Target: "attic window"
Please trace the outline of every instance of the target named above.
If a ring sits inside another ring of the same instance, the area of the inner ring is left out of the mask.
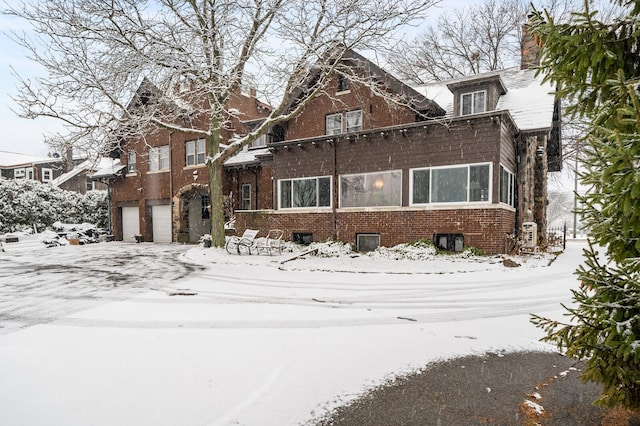
[[[338,93],[342,92],[346,92],[349,91],[349,80],[344,76],[339,76],[338,79],[338,86],[337,91]]]
[[[472,114],[481,113],[486,111],[486,91],[476,91],[478,92],[465,93],[461,95],[461,100],[460,105],[461,111],[461,115],[467,115]]]

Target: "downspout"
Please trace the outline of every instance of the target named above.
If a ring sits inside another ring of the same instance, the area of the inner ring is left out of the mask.
[[[333,177],[334,181],[333,186],[335,190],[333,195],[332,206],[332,216],[333,236],[333,240],[336,241],[338,240],[337,229],[337,201],[339,198],[338,194],[339,186],[337,171],[337,138],[330,142],[333,146]]]
[[[521,153],[520,151],[522,147],[522,136],[521,132],[518,132],[515,139],[516,151],[516,166],[514,182],[514,202],[516,210],[515,225],[514,235],[519,236],[520,234],[520,218],[521,210],[519,202],[520,184],[520,169]]]
[[[172,161],[173,154],[172,145],[172,136],[174,131],[169,132],[169,202],[171,218],[170,223],[170,230],[172,243],[174,241],[173,216],[173,184]]]

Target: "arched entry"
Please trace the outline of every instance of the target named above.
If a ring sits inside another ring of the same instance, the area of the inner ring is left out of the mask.
[[[174,205],[177,210],[174,215],[177,219],[176,223],[177,241],[197,243],[202,235],[209,234],[211,229],[210,212],[210,202],[208,185],[194,183],[186,185],[179,190],[174,198]]]

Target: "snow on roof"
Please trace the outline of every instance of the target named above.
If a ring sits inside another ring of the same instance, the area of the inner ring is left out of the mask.
[[[10,152],[4,151],[0,151],[0,167],[8,167],[34,163],[49,162],[58,161],[58,159],[54,158],[41,157],[29,155]]]
[[[93,173],[91,177],[95,180],[95,179],[112,177],[118,174],[121,170],[125,168],[125,165],[121,164],[119,159],[115,159],[103,158],[101,162],[100,166],[95,173]]]
[[[499,76],[507,91],[499,98],[496,111],[509,111],[517,127],[521,130],[528,131],[552,128],[554,105],[555,101],[554,88],[549,82],[543,83],[541,76],[536,76],[534,70],[521,70],[517,67],[501,70],[424,85],[415,88],[422,93],[439,104],[446,112],[446,117],[453,117],[454,94],[446,87],[451,84],[470,82],[479,79],[485,79],[492,76]]]
[[[269,148],[261,148],[257,149],[242,150],[234,156],[227,160],[223,165],[230,167],[242,165],[246,164],[250,164],[258,162],[258,156],[266,155],[270,153]]]
[[[117,161],[119,165],[119,160],[116,160],[108,158],[100,157],[99,159],[87,160],[81,163],[76,166],[70,171],[61,175],[55,179],[51,182],[53,186],[59,186],[84,172],[90,171],[101,170],[113,167],[113,163]]]

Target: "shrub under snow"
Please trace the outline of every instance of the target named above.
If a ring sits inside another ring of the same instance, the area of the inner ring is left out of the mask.
[[[88,222],[100,227],[106,226],[108,217],[106,191],[91,191],[84,195],[75,192],[67,191],[33,180],[24,179],[16,180],[9,180],[0,178],[0,233],[14,232],[23,228],[36,226],[39,231],[51,226],[56,221],[68,223],[79,223]]]

